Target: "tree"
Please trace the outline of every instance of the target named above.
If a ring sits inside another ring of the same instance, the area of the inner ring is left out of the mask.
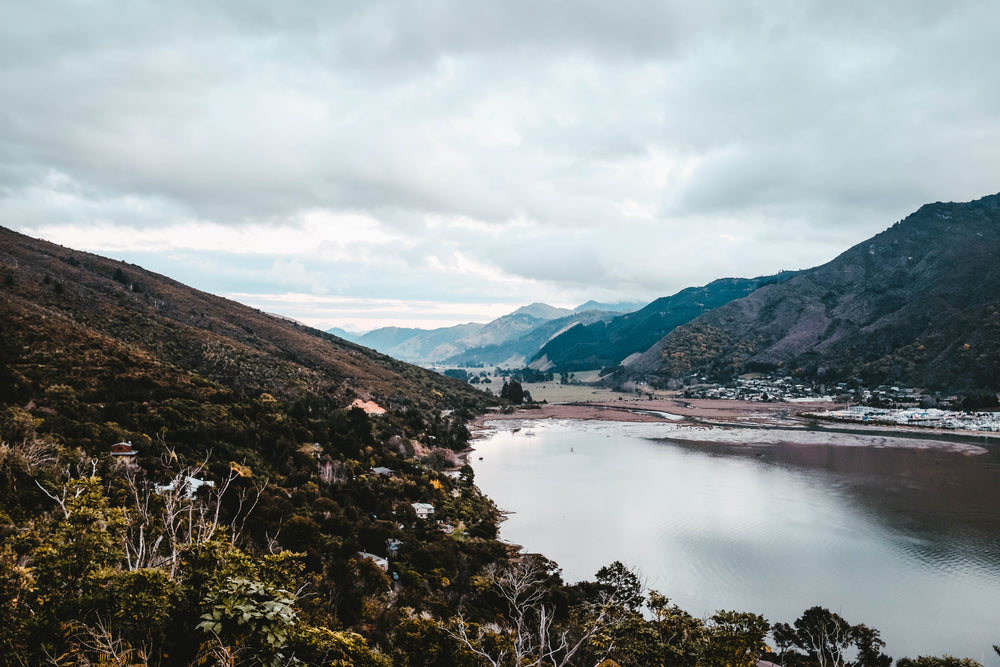
[[[891,667],[892,658],[881,652],[886,643],[881,640],[879,631],[862,624],[858,624],[852,628],[852,639],[857,649],[857,656],[854,664],[858,667]]]
[[[556,627],[555,622],[555,607],[548,598],[549,590],[546,584],[550,577],[550,561],[539,557],[526,556],[519,564],[503,566],[492,564],[486,568],[485,577],[488,588],[498,595],[507,612],[505,616],[490,624],[470,624],[460,615],[449,632],[453,638],[486,663],[494,667],[511,664],[521,667],[564,667],[600,632],[617,620],[622,608],[617,592],[613,592],[601,603],[587,603],[574,611],[579,624]]]
[[[243,651],[248,649],[260,664],[281,665],[286,661],[282,650],[289,642],[292,629],[296,619],[294,607],[297,597],[293,592],[243,577],[228,577],[208,591],[205,600],[210,610],[203,615],[197,628],[220,640],[222,647],[239,646]]]
[[[523,404],[525,397],[525,393],[521,384],[515,380],[510,380],[509,382],[505,382],[500,393],[500,398],[508,400],[511,404],[518,405]]]
[[[615,599],[626,609],[631,612],[638,612],[644,600],[643,585],[638,576],[619,561],[614,561],[613,563],[598,570],[595,577],[597,581],[599,590],[604,599]]]
[[[880,651],[884,646],[878,631],[861,624],[852,626],[839,615],[818,605],[807,610],[790,626],[783,623],[775,624],[773,635],[784,664],[785,657],[793,646],[805,652],[808,658],[822,667],[888,667],[893,660]],[[853,647],[857,650],[852,661],[848,661],[845,651]]]
[[[623,667],[697,667],[707,641],[708,629],[701,620],[689,614],[670,602],[667,597],[656,591],[650,591],[647,605],[652,615],[649,621],[637,613],[627,614],[594,639],[610,658]],[[601,652],[591,653],[591,664],[598,662]]]
[[[770,623],[763,617],[753,613],[730,611],[718,611],[711,619],[712,623],[702,661],[709,665],[717,665],[729,667],[755,667],[761,654],[765,649],[764,639],[770,629]]]
[[[798,646],[806,650],[809,656],[818,662],[820,667],[841,667],[844,663],[843,650],[852,644],[851,625],[839,615],[819,606],[815,606],[807,610],[794,623]]]
[[[941,657],[933,657],[921,656],[915,659],[903,658],[897,661],[897,667],[983,667],[980,663],[971,659],[960,659],[949,655],[945,655]]]

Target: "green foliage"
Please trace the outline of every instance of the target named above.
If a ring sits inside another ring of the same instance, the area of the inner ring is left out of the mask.
[[[599,644],[609,651],[608,656],[623,667],[696,667],[708,636],[708,630],[703,622],[670,602],[667,597],[656,591],[650,591],[647,604],[652,616],[649,621],[638,614],[629,614],[598,636]]]
[[[15,655],[25,650],[25,622],[31,613],[29,605],[30,592],[34,583],[29,569],[18,565],[17,556],[9,544],[3,544],[0,548],[0,627],[4,628],[0,635],[0,655]]]
[[[210,588],[204,598],[210,610],[201,616],[202,620],[197,627],[204,632],[218,636],[225,645],[251,646],[262,664],[281,665],[285,657],[281,651],[288,643],[296,617],[293,607],[297,597],[287,590],[275,588],[261,582],[239,577],[228,577],[222,582]]]
[[[298,626],[290,638],[288,649],[301,662],[329,667],[390,667],[393,663],[384,655],[371,648],[365,638],[358,633],[346,631],[334,631],[329,629],[306,626]]]
[[[520,382],[513,380],[504,382],[500,392],[500,398],[505,401],[513,405],[521,405],[525,400],[525,392]]]
[[[766,649],[764,641],[770,629],[770,623],[763,617],[753,613],[729,611],[718,611],[711,619],[707,641],[700,661],[703,665],[734,667],[755,667],[761,655]]]
[[[614,600],[628,611],[633,613],[638,612],[644,601],[644,597],[642,584],[638,576],[619,561],[615,561],[611,564],[600,568],[596,574],[597,587],[604,598]]]
[[[853,664],[859,667],[888,667],[893,660],[880,651],[885,645],[877,631],[862,624],[852,626],[839,615],[819,606],[808,608],[791,626],[784,623],[775,623],[773,636],[783,659],[787,655],[800,659],[804,657],[822,666],[842,667],[845,663],[846,651],[854,650],[857,654]]]
[[[945,655],[941,657],[929,657],[921,656],[915,659],[905,658],[901,658],[896,662],[897,667],[983,667],[980,663],[971,659],[964,658],[962,659],[956,658],[949,655]]]
[[[478,667],[481,663],[479,659],[458,641],[441,622],[434,619],[415,616],[412,609],[406,609],[404,618],[394,627],[391,638],[393,647],[392,664],[398,667]]]

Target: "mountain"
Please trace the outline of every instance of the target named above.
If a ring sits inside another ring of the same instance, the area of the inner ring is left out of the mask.
[[[510,315],[523,315],[542,320],[550,320],[568,316],[573,314],[573,310],[551,306],[547,304],[537,302],[532,304],[518,308]]]
[[[398,359],[414,363],[418,363],[455,353],[459,348],[449,347],[462,338],[476,333],[485,325],[477,323],[470,323],[430,330],[417,328],[383,327],[370,331],[353,339],[357,343]],[[443,347],[444,351],[439,353],[434,351]]]
[[[749,279],[731,278],[720,279],[704,286],[687,288],[671,296],[661,297],[639,310],[618,316],[610,320],[578,325],[563,332],[541,347],[532,360],[532,365],[541,368],[557,368],[564,371],[576,371],[616,366],[631,355],[643,352],[674,328],[702,314],[736,299],[746,296],[763,285],[785,281],[795,275],[790,271],[775,275]]]
[[[434,392],[461,401],[482,400],[462,385],[314,329],[191,288],[140,267],[65,248],[0,228],[0,323],[2,338],[3,401],[41,402],[46,389],[55,383],[69,388],[81,400],[182,395],[208,397],[238,394],[253,396],[266,392],[282,400],[317,399],[347,406],[356,397],[388,404],[396,399],[430,406]]]
[[[721,377],[752,370],[781,369],[790,374],[836,379],[859,377],[870,384],[897,383],[931,389],[1000,388],[1000,193],[971,202],[927,204],[889,229],[847,250],[827,264],[805,271],[781,284],[765,286],[746,297],[717,308],[672,331],[642,355],[627,373],[660,382],[699,371]]]
[[[591,300],[573,309],[574,314],[593,310],[617,313],[626,313],[636,311],[647,305],[643,302],[629,302],[605,303]]]
[[[464,348],[462,341],[469,337],[475,337],[487,326],[480,323],[467,323],[448,327],[430,330],[408,330],[416,333],[393,345],[376,348],[393,357],[413,363],[426,363],[446,357]],[[370,339],[366,337],[360,340],[360,344],[367,344]],[[378,334],[383,330],[377,330],[372,334]]]
[[[613,313],[594,310],[589,310],[556,319],[539,321],[519,320],[526,325],[523,330],[503,338],[500,342],[483,344],[468,349],[443,360],[444,364],[460,366],[476,366],[482,364],[512,367],[522,367],[552,338],[573,327],[607,321],[613,317]],[[514,322],[518,316],[504,316]],[[506,319],[501,317],[497,322]]]
[[[456,365],[504,364],[523,365],[549,338],[576,322],[588,323],[609,318],[610,314],[593,311],[580,312],[534,302],[488,323],[470,323],[430,330],[409,328],[388,327],[377,329],[351,339],[358,343],[403,361],[421,364],[442,363]]]
[[[326,330],[326,332],[344,340],[351,342],[357,342],[357,339],[361,337],[364,333],[351,332],[339,327],[333,327]]]

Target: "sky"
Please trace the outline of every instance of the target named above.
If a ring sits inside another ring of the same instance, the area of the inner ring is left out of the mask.
[[[633,1],[415,0],[411,2],[192,2],[0,0],[0,225],[64,245],[135,263],[204,290],[317,326],[362,330],[391,325],[428,328],[491,319],[534,301],[570,308],[586,301],[647,301],[722,277],[762,275],[820,265],[931,201],[967,201],[1000,191],[1000,4],[991,1]]]

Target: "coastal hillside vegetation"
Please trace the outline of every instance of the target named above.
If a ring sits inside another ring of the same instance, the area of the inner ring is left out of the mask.
[[[495,400],[460,381],[417,368],[303,326],[194,290],[146,270],[0,230],[0,665],[232,665],[418,666],[528,665],[754,665],[760,656],[798,665],[888,665],[878,633],[819,607],[782,626],[749,611],[720,611],[706,620],[689,615],[618,562],[600,569],[590,581],[567,585],[553,561],[518,553],[497,539],[499,512],[475,485],[474,471],[459,458],[471,438],[466,423]],[[919,657],[919,665],[953,664]]]

